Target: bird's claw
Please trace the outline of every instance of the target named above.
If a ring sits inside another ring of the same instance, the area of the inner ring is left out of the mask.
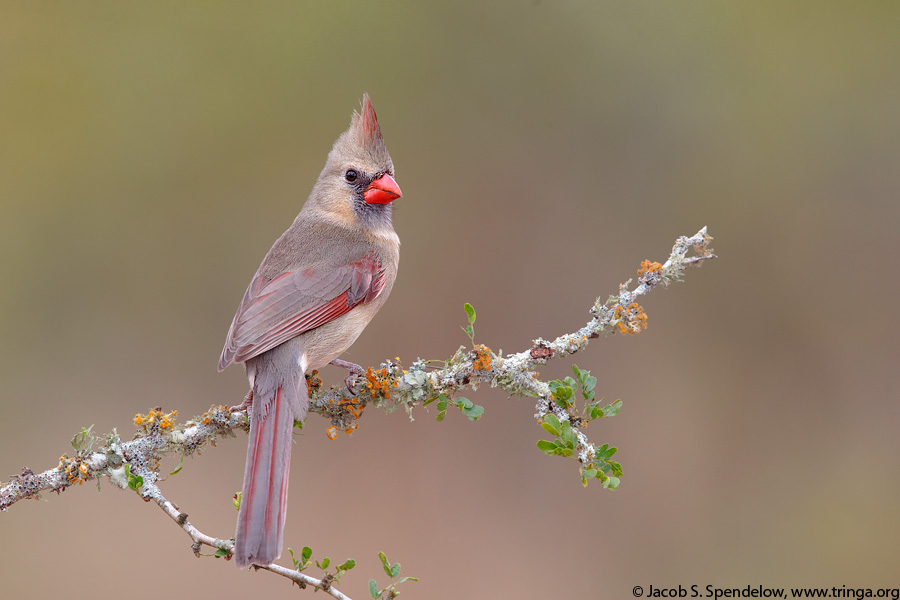
[[[252,388],[247,394],[243,400],[241,404],[230,407],[230,413],[246,411],[249,415],[249,410],[252,405],[253,401],[253,393]]]
[[[351,372],[344,378],[345,386],[351,395],[356,396],[357,392],[354,390],[351,382],[356,377],[364,375],[366,371],[360,365],[339,359],[335,359],[329,364],[346,369]]]

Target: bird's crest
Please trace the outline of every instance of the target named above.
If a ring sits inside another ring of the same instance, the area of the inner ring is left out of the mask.
[[[355,133],[360,144],[374,149],[375,148],[383,147],[384,143],[374,108],[368,94],[364,93],[359,113],[354,111],[352,119],[351,128]]]

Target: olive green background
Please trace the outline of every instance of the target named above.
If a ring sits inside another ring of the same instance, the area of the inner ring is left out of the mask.
[[[853,586],[897,588],[900,478],[897,283],[900,219],[900,6],[892,2],[265,2],[2,2],[0,14],[0,476],[52,467],[82,425],[131,436],[133,414],[159,404],[187,416],[240,400],[247,388],[242,369],[214,370],[232,314],[259,261],[302,204],[332,144],[365,90],[372,96],[403,192],[394,221],[403,243],[400,273],[390,300],[345,358],[368,366],[389,358],[446,358],[463,342],[464,301],[477,308],[476,340],[509,353],[582,326],[595,297],[614,293],[644,259],[665,260],[675,238],[709,226],[719,260],[688,272],[685,282],[644,299],[650,329],[638,336],[600,338],[584,353],[545,367],[543,377],[565,377],[574,362],[598,376],[598,395],[625,401],[621,415],[587,430],[592,439],[617,445],[625,472],[619,492],[581,486],[574,463],[539,453],[533,403],[486,389],[468,395],[487,410],[480,422],[416,410],[416,421],[368,409],[354,435],[328,441],[325,422],[314,416],[295,447],[286,546],[312,545],[317,557],[358,560],[341,587],[354,599],[365,598],[368,579],[386,580],[375,556],[380,549],[420,581],[400,588],[406,598],[629,598],[633,587]],[[270,574],[242,572],[220,560],[192,558],[189,539],[155,507],[104,483],[18,504],[0,518],[0,576],[9,598],[313,596]],[[246,445],[241,435],[187,461],[162,489],[205,533],[231,537]],[[325,381],[336,384],[342,375],[329,367]]]

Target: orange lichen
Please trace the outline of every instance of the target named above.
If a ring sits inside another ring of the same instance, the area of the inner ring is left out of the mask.
[[[322,379],[318,375],[318,370],[314,370],[306,375],[306,381],[308,389],[308,393],[311,397],[314,392],[318,391],[321,387],[322,383]]]
[[[81,458],[69,458],[66,453],[60,456],[57,469],[64,471],[67,481],[71,484],[83,484],[85,480],[90,479],[92,475],[88,466]]]
[[[633,301],[626,308],[620,304],[615,306],[614,317],[619,321],[616,325],[617,330],[623,334],[634,335],[647,328],[647,316],[642,307]]]
[[[342,427],[345,434],[350,434],[357,430],[359,425],[356,421],[362,416],[366,404],[355,397],[349,398],[345,397],[335,401],[331,401],[334,406],[330,411],[333,415],[332,425],[327,430],[327,434],[330,439],[335,439]]]
[[[174,426],[177,410],[167,413],[163,413],[160,407],[152,409],[145,416],[139,413],[135,416],[134,421],[135,425],[142,427],[145,432],[154,427],[157,427],[162,430],[169,430]]]
[[[342,412],[346,411],[352,416],[354,420],[359,418],[361,416],[364,409],[364,404],[361,403],[358,398],[342,398],[337,404],[337,409]]]
[[[641,264],[641,268],[637,270],[637,275],[642,275],[646,273],[656,273],[662,270],[662,265],[657,262],[652,262],[648,260],[644,260]]]
[[[473,368],[476,370],[490,370],[492,363],[491,349],[483,345],[476,345],[473,351],[476,354],[473,362]]]
[[[387,399],[390,399],[390,388],[394,387],[398,387],[398,382],[391,376],[386,368],[383,368],[379,371],[374,371],[370,367],[365,374],[366,384],[365,386],[371,395],[380,395]]]
[[[213,406],[209,411],[203,413],[200,422],[204,425],[210,425],[215,420],[219,422],[220,424],[227,421],[231,414],[231,412],[229,408],[223,405]],[[173,411],[173,417],[177,412],[178,411]]]

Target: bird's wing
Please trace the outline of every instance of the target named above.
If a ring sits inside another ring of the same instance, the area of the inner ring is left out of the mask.
[[[385,269],[373,252],[369,252],[361,260],[336,268],[318,270],[313,268],[287,272],[273,278],[256,275],[246,291],[229,330],[218,366],[220,371],[233,362],[242,362],[259,355],[306,331],[316,328],[343,315],[362,302],[368,303],[380,294],[385,284]]]

